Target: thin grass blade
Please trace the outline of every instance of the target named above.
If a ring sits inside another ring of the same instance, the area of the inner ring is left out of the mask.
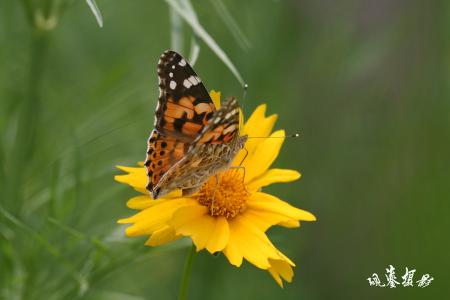
[[[210,0],[218,15],[223,21],[229,30],[240,47],[245,51],[249,50],[252,46],[249,40],[240,28],[237,22],[232,15],[222,0]]]
[[[175,0],[165,0],[168,5],[174,9],[186,22],[190,26],[197,36],[205,42],[208,46],[228,68],[236,78],[243,87],[245,83],[240,73],[235,66],[231,61],[227,55],[198,21],[198,20],[193,18],[193,12],[185,9],[186,5],[184,8]]]
[[[189,57],[189,61],[192,67],[193,66],[194,66],[199,56],[200,51],[200,47],[198,41],[198,37],[194,35],[191,40],[191,45]]]
[[[96,19],[99,26],[100,27],[102,28],[103,26],[103,20],[102,15],[95,1],[96,0],[86,0],[86,2],[90,8]]]
[[[171,40],[171,49],[181,53],[183,52],[184,37],[183,36],[183,21],[178,13],[174,11],[174,9],[170,7],[170,22],[171,30],[170,28]]]

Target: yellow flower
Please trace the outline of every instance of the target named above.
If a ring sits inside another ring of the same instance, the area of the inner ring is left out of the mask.
[[[242,164],[243,168],[232,168],[218,175],[218,181],[214,176],[203,186],[199,192],[189,197],[182,197],[180,191],[175,191],[156,200],[151,198],[145,188],[147,181],[145,167],[117,167],[129,174],[114,177],[117,181],[128,184],[143,194],[128,200],[127,207],[141,211],[129,218],[118,220],[120,224],[128,223],[133,224],[126,229],[126,236],[150,236],[145,245],[156,246],[173,241],[183,236],[190,236],[198,251],[205,249],[211,253],[222,251],[232,265],[239,267],[245,259],[257,267],[268,271],[282,288],[283,286],[282,278],[288,282],[292,281],[294,263],[274,246],[265,233],[271,226],[278,225],[289,228],[300,227],[300,221],[314,221],[315,217],[311,213],[294,207],[272,195],[262,192],[262,188],[273,183],[294,181],[301,177],[299,172],[292,170],[269,168],[278,155],[283,142],[285,133],[282,129],[271,133],[277,115],[265,116],[266,105],[259,105],[241,129],[241,134],[246,134],[250,137],[278,137],[269,139],[251,138],[244,144],[248,154]],[[238,166],[244,158],[246,151],[242,149],[233,162],[233,166]],[[212,91],[211,96],[217,106],[220,101],[220,93]]]

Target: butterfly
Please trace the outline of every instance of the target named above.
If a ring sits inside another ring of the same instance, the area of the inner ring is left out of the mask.
[[[154,130],[152,131],[148,140],[146,160],[144,164],[147,170],[148,180],[147,190],[151,193],[152,197],[156,199],[176,189],[181,189],[183,196],[191,195],[198,191],[209,178],[230,167],[234,158],[243,147],[247,139],[247,135],[239,136],[239,117],[240,109],[236,98],[232,97],[228,98],[220,108],[216,108],[201,80],[183,57],[174,51],[168,50],[162,54],[158,63],[159,96],[155,114]]]

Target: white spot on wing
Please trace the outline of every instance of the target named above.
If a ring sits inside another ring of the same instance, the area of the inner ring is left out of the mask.
[[[186,79],[183,81],[183,83],[184,87],[189,88],[192,86],[192,83]]]
[[[197,85],[199,83],[195,77],[194,76],[190,76],[188,79],[192,84],[193,85]]]
[[[181,59],[179,63],[180,66],[185,66],[186,65],[186,61],[183,59]]]
[[[175,69],[175,65],[172,65],[172,69]]]
[[[173,76],[173,73],[171,72],[170,71],[169,75],[172,79]]]
[[[175,89],[177,84],[176,83],[176,82],[172,80],[171,82],[170,80],[170,87],[173,91]]]
[[[223,134],[226,134],[235,130],[236,128],[236,124],[235,126],[234,124],[226,128],[223,132]]]

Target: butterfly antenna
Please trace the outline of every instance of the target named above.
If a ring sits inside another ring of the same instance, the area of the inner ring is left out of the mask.
[[[300,134],[299,133],[295,133],[293,134],[289,134],[282,136],[273,136],[261,137],[253,136],[249,136],[248,139],[255,138],[267,139],[268,138],[296,138],[300,137]]]
[[[243,93],[242,100],[240,105],[241,107],[241,112],[243,118],[244,107],[246,101],[248,86],[248,84],[244,83],[243,88]]]
[[[242,96],[243,101],[245,101],[247,96],[248,86],[248,84],[244,83],[243,88],[243,98]]]

